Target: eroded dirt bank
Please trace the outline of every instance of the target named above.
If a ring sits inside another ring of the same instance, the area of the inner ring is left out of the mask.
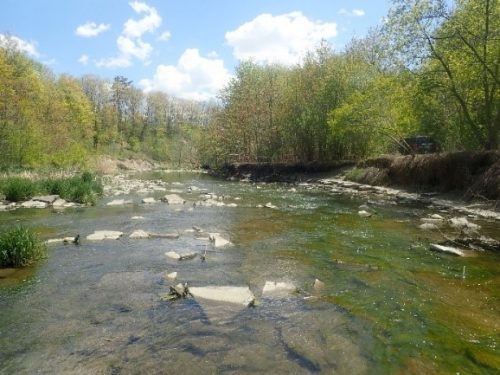
[[[326,177],[335,177],[364,184],[402,188],[421,193],[448,193],[453,192],[458,197],[468,200],[474,199],[489,200],[500,200],[500,152],[494,150],[488,152],[468,152],[399,156],[389,155],[365,160],[357,163],[348,161],[331,163],[281,164],[261,163],[250,163],[228,164],[211,173],[220,177],[240,180],[274,182],[296,182],[319,179]]]

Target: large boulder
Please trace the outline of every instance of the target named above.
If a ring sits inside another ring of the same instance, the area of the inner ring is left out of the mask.
[[[176,194],[166,194],[162,199],[162,200],[170,205],[181,205],[185,203],[185,200],[178,195]]]

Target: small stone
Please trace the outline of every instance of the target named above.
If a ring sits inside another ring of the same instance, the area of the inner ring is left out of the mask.
[[[172,273],[167,273],[166,276],[167,279],[174,280],[177,278],[178,273],[176,272],[170,272]]]
[[[275,209],[279,208],[270,202],[267,203],[263,206],[266,208],[274,209]]]
[[[151,204],[156,203],[156,200],[152,197],[142,198],[142,203],[147,204]]]
[[[231,243],[231,242],[224,238],[218,233],[210,233],[209,236],[210,241],[212,241],[215,247],[220,248],[220,247],[224,247],[232,244]]]
[[[176,253],[178,252],[172,251],[170,251],[165,253],[166,256],[172,259],[179,260],[181,258],[180,254]]]
[[[372,216],[373,214],[369,212],[364,210],[360,210],[359,212],[358,210],[358,215],[361,217],[367,218]]]
[[[130,220],[142,220],[145,218],[142,216],[134,216],[130,218],[132,219]]]

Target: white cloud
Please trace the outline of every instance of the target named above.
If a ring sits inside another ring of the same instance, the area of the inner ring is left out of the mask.
[[[171,33],[168,31],[163,32],[160,36],[159,39],[159,40],[164,41],[168,41],[171,37]]]
[[[36,46],[34,42],[28,42],[16,36],[0,34],[0,47],[6,47],[11,46],[22,52],[34,57],[40,57],[40,53],[37,51]]]
[[[176,65],[159,65],[153,78],[151,79],[143,79],[138,84],[143,87],[145,92],[158,91],[163,91],[175,96],[182,98],[203,101],[215,97],[219,90],[223,88],[229,81],[231,77],[224,65],[224,60],[215,58],[209,58],[201,56],[198,49],[186,49],[179,59]]]
[[[141,39],[142,35],[147,32],[154,32],[161,24],[162,20],[155,9],[143,2],[136,1],[128,3],[136,13],[140,14],[145,13],[144,17],[138,20],[128,19],[124,24],[121,35],[117,39],[117,45],[119,52],[118,56],[102,59],[97,61],[95,66],[100,67],[114,68],[131,66],[133,58],[139,59],[147,65],[150,63],[149,58],[153,50],[152,44],[145,42]]]
[[[83,65],[87,65],[89,60],[89,59],[88,55],[84,54],[82,54],[78,60],[79,63]]]
[[[116,57],[106,58],[96,61],[95,63],[97,67],[116,68],[122,68],[131,66],[131,59],[127,56],[118,56]]]
[[[134,2],[128,3],[137,14],[145,13],[144,17],[138,20],[130,19],[125,22],[124,27],[123,34],[128,37],[133,38],[138,38],[142,36],[145,32],[152,32],[158,28],[161,24],[162,20],[158,14],[155,8],[149,6],[145,3],[136,1]]]
[[[123,36],[119,36],[117,40],[117,45],[119,50],[123,56],[134,57],[140,60],[147,60],[154,48],[148,43],[143,42],[140,38],[133,39]]]
[[[341,8],[338,12],[339,15],[342,15],[356,17],[361,17],[365,15],[365,11],[362,9],[354,9],[351,11],[350,11],[345,8]]]
[[[269,14],[261,14],[249,22],[245,23],[236,29],[225,34],[226,43],[232,47],[234,56],[239,59],[252,59],[257,62],[268,63],[279,63],[290,65],[300,62],[306,52],[315,48],[322,39],[329,39],[337,35],[337,24],[311,20],[299,12],[292,12],[276,16]]]
[[[82,37],[95,37],[102,33],[106,31],[110,28],[110,24],[99,24],[99,25],[94,22],[88,22],[84,24],[77,27],[75,31],[76,34]]]

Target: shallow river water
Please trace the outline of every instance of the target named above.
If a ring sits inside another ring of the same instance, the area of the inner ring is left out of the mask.
[[[419,230],[420,218],[437,211],[397,205],[374,205],[377,214],[369,218],[358,217],[358,207],[366,201],[308,186],[225,182],[200,174],[179,173],[155,174],[139,177],[161,179],[168,190],[174,190],[189,202],[182,206],[140,203],[144,195],[159,198],[169,192],[141,195],[135,192],[122,197],[135,203],[115,208],[105,204],[116,197],[105,197],[94,207],[59,211],[26,209],[0,213],[0,228],[16,223],[32,227],[44,239],[82,234],[82,245],[50,245],[48,257],[33,267],[0,277],[0,374],[310,374],[497,374],[500,370],[500,254],[486,252],[474,257],[461,258],[429,251],[429,243],[441,239],[440,235]],[[257,298],[256,306],[245,308],[228,304],[206,303],[190,297],[171,302],[161,300],[170,285],[186,281],[192,286],[249,286]],[[266,281],[292,282],[300,291],[284,296],[262,298],[262,289]],[[226,196],[224,203],[235,203],[238,207],[192,207],[203,190]],[[190,231],[193,225],[231,240],[233,247],[216,248]],[[171,260],[163,254],[169,251],[207,251],[205,263],[198,258],[184,261]],[[158,233],[179,232],[180,238],[131,239],[127,236],[137,228]],[[105,229],[125,232],[119,240],[85,241],[86,234]],[[484,234],[499,238],[499,223],[475,220]],[[177,282],[166,280],[165,273],[178,272]],[[319,290],[312,287],[316,277],[326,285]],[[271,201],[276,208],[257,208]],[[190,185],[202,190],[189,192]]]

